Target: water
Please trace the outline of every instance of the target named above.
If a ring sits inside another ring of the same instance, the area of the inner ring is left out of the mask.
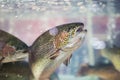
[[[49,29],[58,25],[66,23],[75,22],[82,22],[85,24],[85,28],[88,30],[88,34],[85,41],[82,46],[79,50],[75,51],[71,60],[71,63],[66,68],[63,64],[58,68],[56,72],[58,73],[61,80],[74,80],[72,79],[79,80],[84,80],[83,78],[79,78],[75,77],[76,74],[82,64],[87,63],[88,63],[93,66],[99,62],[105,63],[107,59],[107,63],[112,62],[106,58],[104,60],[102,55],[101,57],[101,45],[103,49],[103,43],[104,41],[108,41],[109,46],[112,47],[114,43],[117,46],[119,46],[119,37],[115,37],[120,34],[120,26],[119,28],[120,20],[120,11],[119,9],[120,1],[118,0],[73,0],[75,1],[69,0],[49,0],[51,1],[45,0],[0,0],[0,29],[1,29],[14,35],[23,41],[28,45],[32,45],[36,38],[44,32]],[[93,80],[93,79],[98,80],[98,78],[90,77],[92,79],[88,79],[88,77],[85,77],[86,80]]]

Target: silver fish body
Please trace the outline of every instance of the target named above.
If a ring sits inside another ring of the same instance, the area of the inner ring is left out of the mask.
[[[58,33],[55,34],[57,35],[51,35],[49,30],[40,36],[31,47],[31,53],[29,57],[32,72],[34,76],[34,79],[32,80],[44,80],[44,78],[48,77],[54,72],[56,68],[68,58],[69,58],[74,51],[81,46],[81,43],[83,43],[85,36],[85,35],[87,31],[86,29],[83,29],[84,25],[83,23],[68,23],[70,24],[66,24],[55,27],[57,30],[58,28]]]

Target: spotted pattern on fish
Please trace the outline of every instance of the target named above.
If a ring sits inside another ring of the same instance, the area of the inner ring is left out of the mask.
[[[59,34],[60,35],[55,36],[55,38],[53,42],[53,43],[55,47],[55,48],[59,49],[60,48],[68,43],[68,36],[69,34],[65,31],[64,31]]]

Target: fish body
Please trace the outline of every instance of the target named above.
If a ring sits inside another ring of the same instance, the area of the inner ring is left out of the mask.
[[[120,48],[115,46],[111,47],[109,46],[107,42],[106,43],[106,48],[102,49],[101,51],[101,55],[111,61],[114,66],[116,70],[120,71],[120,61],[119,63],[120,59]]]
[[[29,80],[29,78],[31,75],[29,65],[27,62],[18,61],[16,62],[12,63],[14,62],[4,63],[4,64],[0,69],[0,80]]]
[[[27,51],[28,46],[23,42],[19,39],[12,35],[4,31],[0,30],[0,62],[3,63],[11,62],[18,61],[23,59],[27,56],[29,55],[25,54],[26,49]]]
[[[30,64],[32,72],[34,76],[34,79],[31,80],[44,80],[44,78],[49,77],[55,70],[59,65],[65,61],[69,61],[70,60],[66,60],[71,57],[71,55],[75,50],[81,46],[81,43],[83,43],[85,36],[85,35],[87,31],[86,29],[83,29],[84,25],[83,23],[68,23],[70,24],[66,24],[55,27],[49,30],[44,33],[39,37],[38,38],[33,44],[30,48],[30,52],[31,52],[29,56]]]
[[[109,64],[101,64],[96,66],[95,64],[95,66],[91,66],[87,64],[83,64],[85,65],[82,65],[78,72],[78,76],[82,76],[80,77],[85,76],[92,75],[97,76],[101,79],[99,80],[120,80],[120,72],[115,69],[113,65]]]
[[[19,61],[12,63],[13,62],[5,63],[4,64],[0,69],[0,80],[31,80],[29,79],[33,76],[30,69],[29,64],[29,63],[22,61]],[[51,74],[51,75],[49,79],[50,80],[59,80],[59,78],[57,74],[58,73],[55,73]]]

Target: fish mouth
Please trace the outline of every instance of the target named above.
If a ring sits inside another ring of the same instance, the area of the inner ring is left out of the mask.
[[[75,33],[74,37],[70,38],[69,41],[69,43],[64,47],[72,47],[78,44],[78,43],[82,43],[84,40],[85,36],[87,32],[87,29],[79,28],[76,30],[76,35]]]
[[[80,25],[82,26],[79,26],[77,30],[74,32],[76,32],[73,38],[73,40],[78,39],[83,39],[85,36],[87,32],[87,29],[84,29],[84,25]]]
[[[87,32],[87,29],[84,29],[84,25],[81,25],[81,27],[80,25],[76,31],[76,33],[85,32]]]

